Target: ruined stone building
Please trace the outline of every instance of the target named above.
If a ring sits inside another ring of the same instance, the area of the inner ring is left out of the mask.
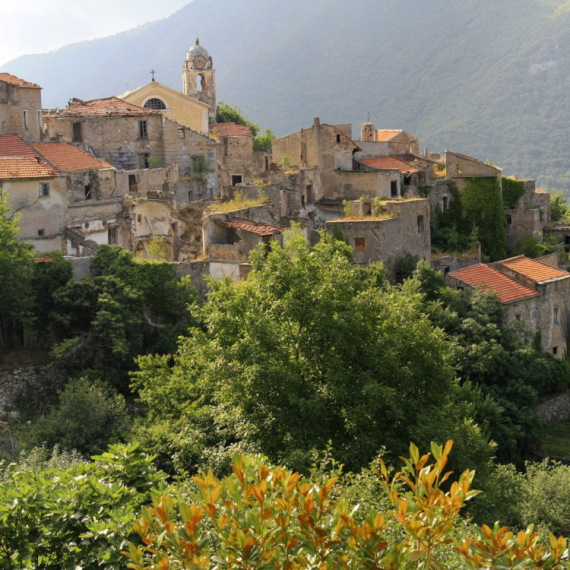
[[[494,291],[507,310],[509,319],[514,322],[522,322],[530,332],[540,331],[543,349],[550,352],[561,359],[566,352],[569,324],[570,273],[537,260],[529,259],[523,255],[490,264],[478,264],[447,274],[447,284],[456,289],[488,289]]]
[[[18,78],[8,73],[0,73],[0,134],[13,133],[17,134],[27,141],[32,142],[41,140],[42,124],[41,87],[33,83]]]
[[[381,130],[377,130],[373,124],[369,122],[363,124],[361,128],[361,137],[357,142],[361,150],[364,155],[387,156],[393,156],[407,153],[419,155],[419,144],[417,138],[402,130],[391,130],[385,129]]]

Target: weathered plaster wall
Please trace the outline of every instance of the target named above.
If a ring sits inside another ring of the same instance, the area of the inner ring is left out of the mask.
[[[23,88],[14,86],[0,80],[0,134],[7,133],[16,133],[29,142],[36,142],[41,140],[42,115],[41,110],[41,90],[36,88]],[[24,111],[27,111],[27,129],[24,124]]]
[[[242,137],[218,137],[217,160],[219,183],[220,187],[227,187],[232,185],[232,175],[238,175],[242,176],[242,182],[246,183],[250,183],[252,179],[254,170],[253,161],[253,154],[252,137],[248,136]]]

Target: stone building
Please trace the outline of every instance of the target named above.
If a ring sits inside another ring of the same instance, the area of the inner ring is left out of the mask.
[[[162,131],[162,115],[157,110],[140,107],[116,97],[86,101],[73,98],[65,109],[53,111],[43,117],[50,140],[62,140],[70,143],[119,169],[145,168],[164,165],[164,149]]]
[[[153,80],[148,84],[118,96],[123,100],[141,107],[157,110],[165,117],[198,133],[208,136],[209,114],[209,105]]]
[[[500,187],[502,187],[502,169],[493,165],[490,165],[468,156],[445,150],[445,178],[454,181],[457,185],[460,192],[462,192],[466,184],[467,179],[472,178],[480,178],[493,177],[498,179]]]
[[[33,83],[18,78],[8,73],[0,73],[0,134],[12,133],[17,134],[27,141],[32,142],[41,140],[42,124],[41,87]]]
[[[530,332],[540,331],[543,349],[560,358],[565,354],[567,345],[567,335],[570,323],[569,318],[570,274],[548,264],[521,256],[512,258],[490,264],[478,264],[448,274],[446,278],[448,285],[456,289],[475,288],[489,289],[496,292],[499,299],[506,309],[510,320],[523,323]]]
[[[191,98],[196,99],[208,105],[209,109],[209,113],[210,123],[216,123],[216,95],[215,72],[213,68],[213,61],[207,50],[199,44],[199,40],[196,38],[196,44],[188,50],[182,73],[183,79],[183,93]]]
[[[391,180],[390,194],[385,196],[392,198],[397,197],[399,186],[401,195],[417,197],[419,187],[424,186],[427,181],[426,170],[423,166],[410,162],[406,162],[398,158],[391,156],[383,156],[381,157],[374,157],[357,159],[358,169],[365,170],[385,172],[395,172],[399,173],[399,181],[395,180]]]
[[[332,234],[340,231],[354,251],[354,261],[360,265],[365,267],[374,262],[382,261],[387,271],[390,280],[395,283],[397,263],[407,252],[429,261],[431,252],[430,223],[430,205],[427,199],[410,199],[406,200],[390,200],[382,202],[381,212],[374,211],[375,203],[370,200],[360,200],[350,203],[351,216],[325,222],[325,231]]]
[[[84,234],[79,234],[70,229],[72,221],[86,229],[92,224],[102,226],[100,236],[94,240],[98,243],[119,243],[111,240],[115,234],[116,218],[105,218],[102,206],[117,201],[113,196],[115,189],[114,169],[110,164],[104,163],[64,142],[39,143],[29,144],[16,134],[0,135],[0,184],[3,190],[9,194],[9,204],[13,213],[21,213],[20,236],[32,244],[38,252],[57,250],[71,252],[85,246],[90,247]],[[120,203],[111,208],[115,217],[122,207]]]
[[[391,130],[387,129],[377,130],[372,123],[368,122],[362,125],[361,130],[361,137],[357,142],[363,153],[378,156],[391,156],[408,153],[415,155],[419,155],[419,143],[417,138],[402,130]]]
[[[217,167],[222,195],[228,194],[228,189],[240,184],[251,182],[254,174],[253,153],[253,139],[250,127],[229,122],[210,125],[210,137],[218,142],[217,153]]]

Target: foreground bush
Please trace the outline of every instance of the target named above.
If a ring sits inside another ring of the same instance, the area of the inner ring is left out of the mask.
[[[478,492],[471,489],[474,472],[467,470],[454,482],[450,483],[451,472],[444,472],[452,445],[450,440],[445,448],[432,444],[433,463],[428,465],[430,454],[420,457],[416,446],[410,445],[411,460],[405,460],[405,468],[390,478],[383,461],[377,473],[394,509],[381,514],[372,508],[366,513],[359,513],[342,495],[335,494],[336,476],[321,484],[314,479],[308,481],[280,467],[272,468],[253,458],[235,455],[232,476],[218,481],[210,471],[207,476],[193,478],[201,491],[201,500],[192,504],[181,503],[175,510],[174,499],[167,495],[155,499],[153,506],[144,508],[142,517],[135,527],[145,546],[130,545],[128,556],[132,570],[180,568],[210,569],[217,568],[348,568],[352,569],[465,568],[565,568],[566,540],[550,536],[549,547],[541,546],[532,526],[516,535],[497,525],[492,529],[486,525],[474,530],[474,536],[456,535],[455,530],[461,521],[460,510]]]

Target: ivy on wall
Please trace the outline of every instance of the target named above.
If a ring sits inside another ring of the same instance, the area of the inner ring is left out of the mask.
[[[468,228],[477,227],[483,254],[489,257],[493,261],[506,258],[507,252],[506,218],[504,212],[505,208],[502,197],[498,179],[494,177],[485,177],[483,178],[468,178],[462,194],[462,203],[466,216],[465,220]]]
[[[521,197],[524,195],[525,191],[524,182],[503,177],[502,182],[502,192],[504,205],[505,209],[515,209]]]

